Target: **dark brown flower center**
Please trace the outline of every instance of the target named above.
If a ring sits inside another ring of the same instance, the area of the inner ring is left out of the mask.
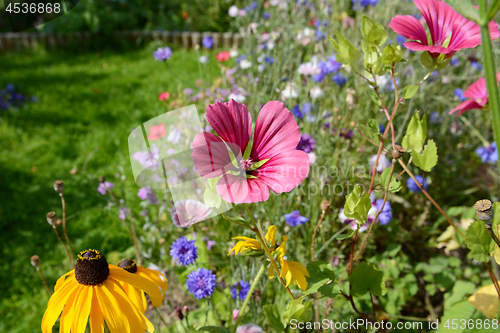
[[[110,272],[108,263],[105,257],[97,250],[90,249],[81,252],[78,256],[77,261],[75,267],[75,277],[77,281],[81,284],[86,285],[97,285],[103,283],[108,277]]]
[[[137,270],[137,266],[135,260],[131,259],[124,259],[118,263],[118,267],[122,268],[127,271],[131,273],[135,273]]]

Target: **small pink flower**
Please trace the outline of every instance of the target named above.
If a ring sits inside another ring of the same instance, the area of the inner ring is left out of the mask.
[[[229,52],[225,51],[221,51],[223,52],[219,52],[216,56],[217,61],[222,62],[228,61],[230,57],[230,56]]]
[[[176,227],[182,227],[187,228],[194,224],[195,224],[208,218],[212,211],[210,207],[206,205],[199,201],[191,199],[176,201],[171,211],[171,215],[173,222]]]
[[[166,134],[166,129],[164,123],[157,125],[152,125],[149,130],[149,134],[147,136],[148,139],[153,141],[161,138],[165,136]]]
[[[481,78],[475,82],[466,89],[463,96],[469,99],[460,104],[449,112],[449,115],[459,111],[456,116],[462,115],[465,111],[473,109],[482,109],[488,102],[488,91],[487,91],[485,78]],[[500,81],[500,71],[497,75],[497,85]]]
[[[251,150],[243,157],[249,143],[252,132],[252,117],[244,104],[231,100],[226,103],[218,102],[207,107],[207,120],[219,136],[204,132],[196,134],[192,144],[193,150],[192,156],[195,169],[202,178],[211,178],[220,177],[217,184],[217,193],[226,201],[236,203],[248,203],[264,201],[268,200],[270,189],[277,193],[289,192],[301,183],[308,175],[310,166],[309,157],[305,152],[295,149],[300,140],[299,128],[290,111],[280,101],[270,101],[263,106],[257,118]],[[229,149],[236,158],[236,162],[230,155]]]
[[[158,99],[161,101],[165,101],[169,99],[170,95],[170,93],[168,92],[162,92],[161,94],[160,92]]]
[[[431,56],[435,58],[444,53],[449,58],[456,52],[462,49],[475,47],[481,44],[481,37],[480,26],[474,22],[467,19],[460,15],[450,6],[443,1],[433,0],[414,0],[415,4],[424,17],[430,32],[431,40],[429,41],[425,30],[422,24],[415,17],[407,15],[398,15],[393,18],[389,25],[395,32],[413,41],[403,43],[407,48],[414,51],[428,51]],[[493,21],[489,22],[490,39],[499,38],[498,24]],[[449,44],[445,44],[449,38]]]

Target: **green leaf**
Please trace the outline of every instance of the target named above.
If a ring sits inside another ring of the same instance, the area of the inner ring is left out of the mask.
[[[224,327],[216,326],[205,326],[198,329],[198,332],[202,332],[217,333],[230,333],[230,330]]]
[[[437,333],[451,332],[456,333],[464,332],[466,327],[460,324],[460,320],[468,321],[469,317],[470,319],[475,311],[475,307],[466,300],[464,300],[455,304],[448,309],[445,309],[444,313],[439,323],[439,327]],[[457,324],[454,327],[453,323]],[[454,318],[456,320],[453,322]]]
[[[417,92],[419,88],[419,85],[409,85],[405,87],[403,93],[404,99],[411,99]]]
[[[434,69],[436,66],[436,64],[434,60],[429,54],[428,52],[422,52],[421,56],[420,57],[420,63],[426,68],[430,70]]]
[[[488,13],[488,18],[487,20],[488,22],[492,20],[498,12],[500,9],[500,0],[493,0],[490,5],[490,7]]]
[[[329,39],[334,47],[336,54],[336,60],[343,64],[349,64],[354,68],[359,70],[359,66],[358,63],[361,58],[361,54],[359,50],[350,42],[344,37],[340,33],[336,33],[336,35],[338,42],[332,39]]]
[[[351,230],[351,232],[347,234],[342,234],[336,237],[337,240],[343,240],[349,238],[350,238],[355,234],[356,230]]]
[[[480,262],[488,262],[490,259],[490,254],[494,248],[494,243],[489,234],[483,222],[481,221],[476,221],[471,224],[467,230],[466,235],[466,243],[467,247],[471,250],[471,254],[472,258]]]
[[[368,46],[376,46],[377,48],[381,45],[384,44],[387,39],[387,33],[384,26],[372,20],[365,16],[363,16],[362,30],[362,34],[365,42]]]
[[[402,186],[401,182],[395,178],[393,175],[389,184],[389,190],[391,193],[395,193],[401,190]],[[384,188],[387,186],[389,178],[391,172],[391,168],[387,168],[382,172],[381,177],[381,183]]]
[[[382,105],[380,100],[375,92],[376,91],[374,91],[370,89],[365,89],[366,92],[372,102],[373,102],[380,107]],[[363,124],[362,126],[364,126]]]
[[[356,185],[352,193],[346,197],[346,201],[344,213],[348,218],[356,219],[358,224],[362,224],[366,223],[368,211],[371,209],[371,202],[368,193],[363,193],[360,185]]]
[[[269,304],[263,306],[263,310],[266,320],[267,324],[277,332],[282,333],[286,327],[286,320],[283,318],[282,314],[284,310],[283,306],[280,304]]]
[[[253,163],[247,171],[250,171],[255,170],[262,166],[263,165],[268,161],[269,161],[269,159],[266,159]],[[257,178],[256,176],[255,178]]]
[[[221,198],[216,191],[208,186],[205,188],[204,195],[204,201],[207,206],[214,208],[218,208],[221,206],[222,200]]]
[[[365,262],[361,262],[358,266],[354,268],[352,274],[349,279],[349,281],[352,287],[351,294],[355,296],[361,296],[365,294],[370,291],[374,295],[378,296],[382,296],[386,294],[385,282],[384,273],[376,268],[374,265]]]
[[[427,145],[424,147],[423,154],[418,153],[414,150],[411,151],[411,155],[413,159],[413,163],[418,167],[424,171],[430,172],[433,167],[437,164],[438,157],[437,152],[437,148],[433,140],[429,140]]]
[[[307,267],[307,271],[309,272],[310,277],[308,280],[308,287],[304,294],[310,294],[318,291],[318,289],[330,281],[335,281],[336,277],[333,268],[330,263],[317,261],[315,262],[310,262]]]
[[[427,127],[426,122],[426,118],[425,113],[420,120],[420,117],[418,110],[414,114],[407,128],[406,134],[402,141],[402,146],[408,151],[415,150],[420,153],[422,150],[426,137]]]
[[[311,320],[313,315],[312,306],[311,302],[309,301],[302,305],[304,298],[300,298],[291,301],[287,304],[286,309],[282,316],[288,322],[293,319],[303,322],[307,322]]]
[[[403,58],[403,55],[401,47],[399,45],[395,46],[391,45],[392,44],[387,44],[383,50],[382,55],[382,62],[386,65],[390,65],[393,63],[401,62]]]
[[[469,2],[471,1],[461,0],[446,0],[447,3],[452,7],[460,14],[468,19],[480,24],[480,16],[478,10]],[[490,17],[492,18],[488,20],[490,20],[494,17]]]
[[[338,285],[337,284],[332,282],[332,283],[327,284],[319,288],[318,290],[321,294],[330,298],[332,298],[340,294],[340,290]]]
[[[381,133],[380,135],[380,130],[378,122],[374,119],[370,119],[367,125],[361,124],[359,126],[361,132],[371,140],[376,143],[380,143],[379,142],[382,137]],[[369,91],[373,94],[375,94],[375,97],[378,101],[378,98],[373,90],[367,90]]]

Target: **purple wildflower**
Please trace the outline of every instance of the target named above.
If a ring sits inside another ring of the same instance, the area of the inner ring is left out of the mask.
[[[312,138],[309,134],[305,133],[303,134],[301,134],[301,138],[296,148],[297,150],[301,150],[307,153],[308,153],[312,152],[315,147],[315,139]]]
[[[308,220],[309,222],[309,218],[304,217],[300,215],[300,212],[299,209],[288,214],[284,214],[285,220],[291,227],[295,227],[300,224],[305,224]]]
[[[393,217],[392,212],[392,208],[390,204],[390,202],[386,201],[386,202],[383,209],[378,218],[380,225],[385,225],[389,223],[392,219]],[[381,210],[384,199],[377,199],[375,203],[375,204],[377,211]]]
[[[217,284],[216,280],[217,278],[215,274],[211,271],[207,269],[203,268],[199,268],[199,269],[190,273],[187,277],[186,284],[189,291],[196,299],[200,300],[208,297],[212,295]]]
[[[159,48],[155,51],[153,53],[154,59],[160,61],[164,61],[170,59],[173,53],[172,53],[171,49],[167,46],[163,48]]]
[[[242,280],[240,280],[240,281],[236,283],[230,288],[231,294],[233,299],[236,300],[239,298],[240,300],[244,300],[247,296],[247,295],[250,290],[250,286],[249,282]]]
[[[106,181],[104,182],[99,184],[97,190],[100,194],[105,195],[109,189],[112,189],[115,185],[115,184],[111,182]]]
[[[158,202],[156,197],[153,191],[151,190],[150,186],[145,186],[141,188],[140,188],[137,195],[142,200],[147,200],[152,204],[158,204]]]
[[[212,37],[210,36],[205,36],[202,41],[202,45],[207,49],[211,49],[213,47],[214,41]]]
[[[407,186],[409,190],[415,193],[420,192],[421,192],[421,189],[420,188],[411,177],[407,179]],[[423,184],[424,189],[426,190],[428,186],[428,184],[423,177],[424,176],[418,175],[415,176],[415,177],[420,184]]]
[[[498,154],[496,142],[494,142],[489,145],[489,147],[480,147],[475,150],[477,154],[481,159],[482,163],[496,163],[498,160]]]
[[[198,256],[198,249],[195,244],[195,240],[188,241],[185,235],[173,243],[170,250],[170,255],[175,259],[182,265],[189,265],[195,262]]]

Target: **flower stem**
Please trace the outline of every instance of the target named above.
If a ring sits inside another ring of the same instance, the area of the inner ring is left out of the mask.
[[[262,234],[260,229],[258,228],[257,223],[251,212],[248,207],[244,202],[243,206],[250,217],[254,227],[257,231],[256,230],[256,235],[263,246],[264,249],[267,255],[271,262],[271,264],[275,270],[279,279],[285,287],[292,299],[295,299],[292,293],[288,287],[287,288],[286,283],[280,275],[280,271],[272,255]]]
[[[44,285],[44,286],[48,292],[50,298],[51,295],[52,297],[52,293],[50,288],[47,283],[42,271],[40,267],[36,267],[36,269],[38,272]]]
[[[233,327],[232,332],[233,333],[235,333],[238,326],[243,316],[247,306],[256,287],[266,268],[265,262],[261,267],[256,276],[250,288],[249,292],[248,292],[239,312],[239,314]]]
[[[70,256],[66,245],[59,231],[55,225],[53,228],[57,236],[62,244],[64,248],[67,259],[68,260],[70,269],[74,269],[73,261]]]
[[[488,25],[487,16],[488,9],[486,0],[480,0],[480,13],[482,21],[481,24],[482,48],[483,52],[486,83],[488,94],[488,102],[491,112],[493,120],[493,129],[495,141],[500,143],[500,99],[497,84],[495,62],[493,52]],[[499,171],[500,173],[500,158],[498,161]]]
[[[63,230],[66,242],[68,245],[70,250],[71,258],[74,258],[74,252],[67,232],[66,223],[66,204],[65,199],[63,193],[60,193],[61,200],[62,204],[62,212],[63,216],[62,220]]]

